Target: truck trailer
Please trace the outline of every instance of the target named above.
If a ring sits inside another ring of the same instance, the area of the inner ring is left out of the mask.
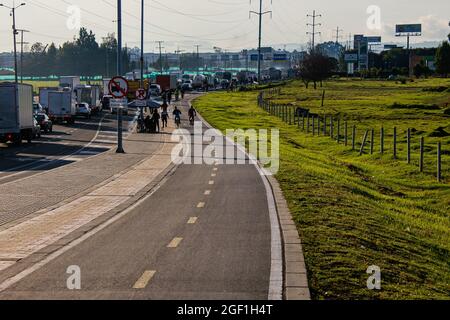
[[[73,94],[71,90],[64,91],[54,91],[48,93],[49,99],[49,104],[48,115],[51,120],[56,123],[61,122],[66,122],[69,124],[74,124],[76,115],[76,107],[75,103],[73,99]]]
[[[33,107],[33,88],[31,85],[10,83],[0,83],[0,142],[5,143],[21,144],[24,139],[31,143],[33,135],[34,122]]]

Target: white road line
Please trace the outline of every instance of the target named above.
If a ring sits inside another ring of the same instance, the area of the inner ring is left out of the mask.
[[[52,160],[52,162],[57,162],[64,161],[69,158],[79,153],[89,147],[94,141],[98,136],[101,129],[104,118],[104,116],[99,122],[97,131],[95,135],[90,142],[81,148],[74,152],[66,156],[60,157],[62,158]],[[30,163],[12,168],[2,171],[5,172],[9,172],[16,171],[23,168],[27,168],[27,170],[34,170],[39,169],[45,167],[49,165],[49,162],[44,160],[39,160],[35,162],[36,166],[33,166],[34,163]],[[17,172],[0,178],[0,181],[19,175],[24,173],[22,172]],[[15,183],[20,180],[28,178],[28,177],[12,181],[13,182]],[[38,164],[42,162],[44,161],[44,163],[42,164]],[[32,176],[36,176],[36,173],[35,175]]]
[[[216,177],[218,175],[215,174],[211,174],[211,177]]]
[[[211,194],[211,190],[206,190],[204,193],[204,195],[210,195]]]
[[[192,217],[188,220],[188,224],[195,224],[197,222],[198,218],[199,217]]]
[[[150,281],[154,276],[156,272],[157,271],[145,271],[142,276],[138,279],[136,283],[134,284],[133,289],[145,289]]]
[[[197,206],[197,208],[204,208],[205,207],[205,203],[203,202],[199,202]]]
[[[209,180],[209,185],[214,185],[214,181],[212,179],[210,182]]]
[[[183,239],[184,238],[177,237],[175,238],[168,244],[167,248],[177,248]]]

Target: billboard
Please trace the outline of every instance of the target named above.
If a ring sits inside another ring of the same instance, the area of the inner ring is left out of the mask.
[[[381,43],[382,41],[382,40],[381,36],[369,36],[367,37],[366,38],[368,43]]]
[[[347,54],[346,52],[344,58],[345,62],[351,63],[352,62],[358,62],[358,53],[348,52]]]
[[[258,54],[251,54],[250,56],[250,60],[253,61],[258,61]],[[261,53],[260,60],[263,60],[263,56]]]
[[[288,60],[287,54],[285,53],[275,53],[273,56],[273,60],[276,61],[284,61]]]
[[[396,25],[396,34],[421,33],[422,31],[422,25],[420,24],[399,24],[401,25]]]

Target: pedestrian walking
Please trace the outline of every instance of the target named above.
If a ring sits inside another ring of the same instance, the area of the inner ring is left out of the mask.
[[[160,133],[160,121],[161,117],[157,109],[156,109],[153,114],[152,118],[155,128],[155,132]]]

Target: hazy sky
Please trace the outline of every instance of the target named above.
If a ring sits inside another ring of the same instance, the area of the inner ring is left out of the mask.
[[[412,43],[426,41],[443,40],[450,31],[448,24],[450,19],[450,0],[444,0],[318,0],[314,1],[288,0],[264,0],[264,9],[274,11],[271,18],[269,14],[264,17],[263,34],[263,45],[306,44],[309,40],[306,15],[314,10],[323,16],[316,21],[323,24],[317,30],[322,32],[317,41],[335,40],[336,27],[343,29],[341,41],[347,41],[350,34],[382,35],[385,42],[404,40],[393,37],[395,23],[423,23],[423,37],[412,39]],[[145,0],[146,5],[145,44],[145,52],[152,52],[156,50],[155,40],[164,40],[164,51],[183,50],[193,52],[195,43],[201,45],[200,51],[212,51],[213,45],[228,50],[257,47],[258,19],[254,14],[249,20],[249,10],[259,10],[259,0],[238,0]],[[73,38],[77,31],[68,28],[68,9],[72,4],[81,8],[81,25],[90,28],[100,38],[115,30],[116,10],[116,0],[23,0],[27,5],[17,10],[17,28],[30,30],[24,40],[32,43],[38,41],[45,43],[53,42],[60,44]],[[140,36],[140,0],[123,0],[124,43],[131,47],[139,45]],[[12,50],[11,18],[7,9],[0,7],[0,51],[8,51]],[[367,8],[373,4],[381,9],[381,29],[369,30],[367,26],[368,15]],[[11,6],[13,0],[0,0],[0,3]],[[72,22],[69,18],[69,27]]]

